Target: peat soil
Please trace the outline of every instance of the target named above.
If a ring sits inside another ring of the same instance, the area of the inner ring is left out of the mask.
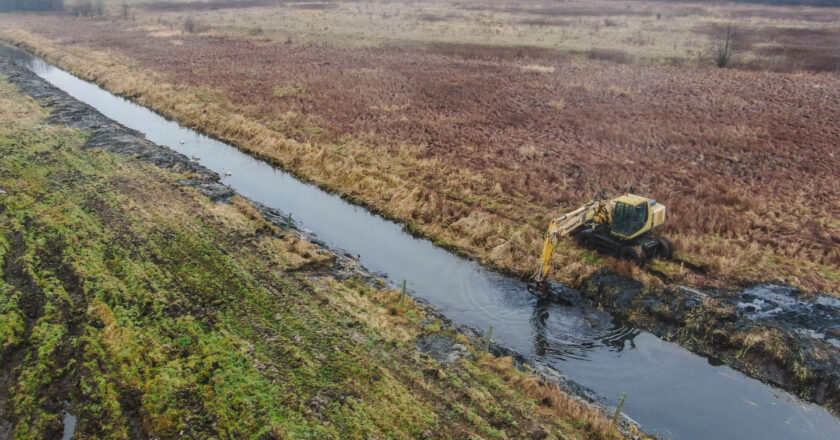
[[[714,364],[726,364],[753,377],[793,393],[804,399],[825,406],[836,415],[840,413],[840,299],[820,294],[809,294],[790,286],[778,284],[756,284],[737,291],[718,289],[699,290],[677,285],[662,287],[645,287],[642,283],[601,268],[585,280],[579,292],[557,284],[551,285],[541,293],[563,301],[582,296],[595,305],[612,313],[619,321],[647,330],[663,339],[678,343],[684,347],[707,358]]]
[[[221,182],[219,175],[182,154],[147,140],[142,133],[124,126],[108,118],[89,105],[79,101],[4,56],[0,54],[0,75],[4,76],[24,94],[33,98],[50,112],[47,123],[77,128],[85,131],[91,136],[83,148],[95,148],[129,156],[165,169],[192,176],[178,181],[183,185],[193,187],[216,203],[230,203],[237,192]],[[603,399],[590,389],[567,378],[557,371],[537,365],[530,365],[522,355],[493,341],[487,342],[483,331],[451,321],[426,300],[414,298],[415,302],[423,307],[428,320],[440,320],[442,329],[450,329],[464,335],[477,347],[487,346],[488,351],[498,357],[511,356],[517,369],[535,372],[543,380],[555,383],[573,398],[607,413],[609,409]],[[298,228],[290,216],[280,210],[250,201],[267,221],[280,228],[285,233],[292,233],[319,246],[321,253],[329,253],[332,257],[331,262],[312,276],[331,276],[340,280],[355,279],[374,287],[381,288],[388,285],[383,275],[372,272],[361,265],[352,255],[329,247],[315,236]],[[449,363],[471,355],[464,345],[444,337],[421,337],[416,344],[417,350],[443,363]],[[0,408],[10,398],[9,389],[15,382],[14,372],[16,364],[13,360],[0,368]],[[645,438],[637,424],[624,415],[619,422],[622,433],[633,439]],[[5,419],[0,411],[0,438],[10,431],[14,421]],[[20,284],[19,289],[30,298],[41,298],[36,291]],[[25,309],[37,318],[39,305],[35,302]],[[55,391],[66,395],[72,384],[66,384],[65,389]],[[61,427],[55,426],[56,434]],[[56,412],[64,411],[56,407]]]
[[[613,314],[616,318],[683,346],[710,359],[712,363],[726,364],[740,371],[840,413],[840,301],[824,295],[808,296],[793,287],[777,285],[757,285],[735,292],[721,289],[701,291],[678,286],[646,287],[636,281],[602,268],[589,277],[578,290],[553,282],[535,293],[558,301],[576,304],[590,303]],[[215,202],[226,203],[237,193],[221,183],[219,175],[169,148],[149,142],[142,134],[110,120],[93,108],[80,102],[13,62],[0,58],[0,73],[25,94],[31,96],[51,112],[49,122],[83,129],[91,133],[86,148],[98,148],[132,156],[160,167],[192,174],[193,178],[181,180],[182,184],[195,187]],[[253,203],[267,220],[322,247],[335,257],[326,274],[340,279],[355,278],[381,287],[385,282],[380,274],[371,273],[351,256],[329,248],[320,240],[298,229],[285,213],[258,203]],[[547,379],[557,383],[572,395],[591,403],[601,405],[595,393],[552,370],[531,366]],[[461,350],[457,344],[418,342],[418,348],[441,360],[458,355]],[[454,323],[426,304],[428,315],[439,317],[447,326],[463,333],[478,346],[484,346],[484,335],[482,331]],[[489,350],[499,356],[512,356],[522,369],[526,363],[523,356],[492,342]]]

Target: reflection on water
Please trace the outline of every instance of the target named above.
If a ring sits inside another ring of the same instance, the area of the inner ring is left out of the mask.
[[[551,298],[538,298],[534,304],[530,319],[533,335],[533,351],[537,356],[559,360],[575,359],[580,360],[588,360],[588,352],[593,350],[610,349],[618,353],[627,348],[631,349],[635,347],[633,340],[641,331],[632,327],[615,326],[608,314],[595,310],[576,309],[572,304],[560,308]]]
[[[624,411],[650,431],[680,439],[840,439],[840,423],[821,407],[809,405],[724,366],[712,366],[704,359],[648,333],[615,324],[609,314],[571,301],[561,303],[538,299],[524,282],[497,274],[405,233],[401,227],[300,181],[225,144],[199,134],[48,65],[24,53],[0,46],[0,51],[9,54],[53,84],[120,123],[144,133],[152,141],[191,156],[199,156],[203,165],[223,175],[222,181],[253,200],[293,214],[295,221],[332,246],[358,255],[365,266],[399,283],[406,279],[413,295],[428,300],[453,320],[482,330],[494,326],[494,340],[523,354],[533,362],[561,371],[568,377],[590,388],[614,405],[621,392],[629,393]]]

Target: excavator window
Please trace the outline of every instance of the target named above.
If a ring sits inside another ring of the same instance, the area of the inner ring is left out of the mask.
[[[634,206],[621,202],[617,202],[615,209],[613,219],[612,231],[617,234],[624,236],[632,236],[646,225],[648,213],[648,206],[646,202],[636,206]]]

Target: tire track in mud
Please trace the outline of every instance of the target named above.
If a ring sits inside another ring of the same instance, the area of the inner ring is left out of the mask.
[[[48,297],[38,286],[31,271],[56,279],[70,300],[55,299],[56,317],[50,320],[65,325],[67,329],[52,356],[54,364],[63,370],[59,376],[38,390],[46,413],[58,415],[58,422],[66,411],[79,416],[76,433],[96,435],[96,420],[84,421],[85,414],[72,410],[86,397],[80,382],[90,374],[86,370],[85,339],[86,327],[90,322],[87,311],[88,301],[83,289],[84,283],[65,254],[67,244],[48,239],[45,249],[36,249],[32,267],[27,267],[23,257],[31,250],[26,244],[25,234],[6,221],[2,226],[7,232],[12,251],[3,263],[3,279],[15,289],[23,293],[21,308],[25,311],[26,329],[22,342],[4,353],[0,381],[0,438],[10,438],[18,421],[11,400],[28,356],[36,348],[30,341],[33,330],[43,316]],[[36,99],[41,106],[51,111],[45,123],[79,128],[91,134],[84,148],[100,147],[124,154],[133,155],[141,160],[166,168],[175,167],[195,172],[200,178],[187,182],[215,200],[233,195],[223,184],[214,185],[212,172],[203,173],[187,159],[173,161],[171,153],[145,140],[141,134],[115,124],[88,106],[64,94],[55,94],[57,90],[0,58],[0,71],[28,95]],[[140,400],[136,390],[119,385],[121,409],[126,418],[126,425],[131,439],[148,439],[140,421]],[[60,438],[62,434],[62,423],[52,423],[44,434],[48,438]],[[59,176],[61,185],[72,185],[75,177],[71,174]],[[27,231],[40,228],[36,221],[29,219],[22,227]],[[4,213],[5,207],[0,200],[0,214]]]
[[[65,245],[48,241],[49,249],[39,249],[35,254],[33,267],[27,264],[26,254],[31,250],[22,231],[5,221],[3,225],[11,245],[11,252],[3,262],[2,273],[3,281],[21,295],[19,303],[26,323],[22,341],[2,354],[2,369],[0,379],[0,438],[10,437],[17,422],[17,410],[11,400],[19,383],[22,370],[30,366],[32,362],[41,360],[34,354],[39,348],[33,338],[34,329],[45,316],[48,303],[57,309],[56,316],[48,321],[65,325],[68,329],[59,342],[56,350],[50,354],[51,361],[62,374],[37,388],[41,410],[48,414],[62,415],[74,405],[69,396],[78,396],[81,389],[79,366],[83,364],[84,342],[84,327],[87,320],[87,302],[82,287],[82,281],[64,257]],[[47,295],[34,278],[33,272],[41,275],[54,276],[68,295],[69,302],[53,295]],[[49,423],[45,432],[46,437],[61,436],[62,423]],[[28,230],[37,229],[37,224],[30,220],[24,227]]]
[[[7,232],[12,251],[5,260],[2,267],[3,281],[22,294],[20,307],[24,313],[26,326],[22,342],[2,353],[2,369],[0,373],[0,438],[10,438],[18,421],[11,397],[19,383],[21,371],[29,365],[31,353],[39,349],[32,340],[33,329],[44,316],[48,302],[57,308],[57,316],[51,320],[66,325],[67,331],[61,339],[56,350],[50,355],[55,366],[63,370],[60,375],[48,383],[39,387],[37,392],[42,403],[40,408],[47,413],[61,416],[67,412],[79,413],[72,410],[85,394],[81,382],[86,373],[85,363],[85,336],[86,326],[90,321],[87,311],[88,302],[83,290],[83,280],[79,277],[71,263],[67,261],[65,253],[66,244],[48,240],[48,248],[36,250],[34,267],[28,268],[24,257],[30,250],[22,232],[13,228],[7,221],[2,225]],[[138,421],[139,399],[132,390],[120,390],[124,398],[120,400],[127,418],[127,423],[132,439],[147,439]],[[32,276],[32,271],[55,278],[67,294],[69,301],[59,298],[51,302]],[[62,423],[50,423],[44,433],[46,438],[58,438],[62,431]],[[77,428],[95,436],[95,426],[78,423]],[[34,222],[26,226],[27,230],[39,228]]]
[[[85,326],[88,321],[87,308],[88,303],[83,290],[83,282],[65,256],[66,243],[51,241],[46,249],[39,249],[37,256],[38,263],[37,267],[38,273],[48,273],[55,277],[70,299],[70,302],[64,301],[58,301],[60,321],[67,326],[67,331],[59,346],[56,356],[56,365],[61,366],[66,365],[66,370],[57,380],[50,384],[51,394],[51,400],[54,405],[60,405],[60,411],[69,412],[76,406],[75,397],[82,395],[81,381],[84,368],[85,339],[83,338],[85,331]]]
[[[25,330],[21,342],[7,349],[2,355],[2,366],[0,366],[0,437],[5,438],[10,438],[16,424],[17,419],[11,398],[18,383],[21,368],[31,347],[29,343],[36,323],[43,316],[46,299],[44,292],[38,287],[31,275],[27,271],[23,261],[27,249],[21,232],[14,229],[6,220],[2,226],[11,245],[11,253],[4,259],[2,269],[2,277],[4,282],[12,287],[13,291],[21,292],[20,306],[25,322]],[[57,434],[59,430],[52,433]]]

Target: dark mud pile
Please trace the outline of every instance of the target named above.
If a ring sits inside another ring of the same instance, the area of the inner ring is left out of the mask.
[[[228,187],[220,183],[218,174],[207,169],[186,157],[165,147],[154,144],[145,139],[143,134],[123,126],[107,118],[92,107],[77,100],[4,57],[0,56],[0,75],[6,76],[9,82],[18,87],[23,93],[32,97],[43,107],[51,112],[47,120],[49,124],[63,125],[80,129],[91,135],[84,148],[97,148],[121,154],[133,156],[139,160],[153,164],[159,167],[192,174],[193,178],[182,180],[183,185],[196,187],[204,194],[215,201],[228,201],[235,193]]]
[[[663,288],[646,288],[639,282],[602,269],[593,274],[582,286],[584,296],[628,323],[647,330],[664,339],[675,342],[710,359],[714,363],[726,364],[747,374],[796,394],[802,398],[825,406],[836,414],[840,412],[840,300],[824,295],[807,295],[794,287],[771,284],[759,284],[740,291],[717,290],[701,291],[680,286],[670,286]]]

